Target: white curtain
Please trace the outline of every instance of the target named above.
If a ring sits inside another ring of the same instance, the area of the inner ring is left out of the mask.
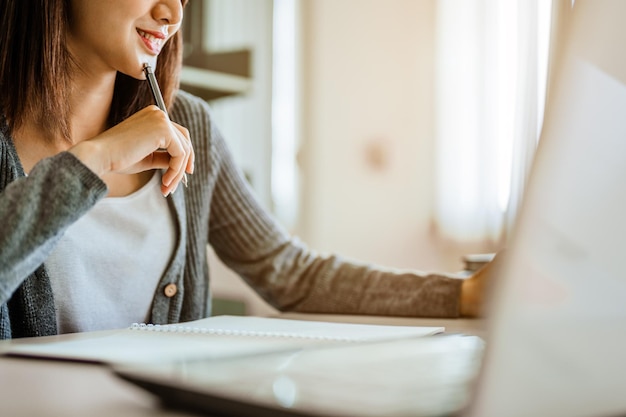
[[[463,243],[501,243],[515,217],[541,128],[544,107],[551,19],[552,0],[438,0],[436,27],[436,136],[435,155],[436,177],[434,218],[437,232],[445,239]]]

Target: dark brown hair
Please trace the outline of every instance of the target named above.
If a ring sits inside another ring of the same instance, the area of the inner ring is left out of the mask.
[[[76,69],[71,57],[64,44],[70,21],[70,0],[0,0],[0,116],[5,116],[10,132],[18,128],[28,120],[34,120],[55,135],[60,135],[69,140],[71,136],[69,125],[69,91],[72,73]],[[109,120],[110,125],[116,124],[153,102],[146,82],[118,73]],[[182,63],[182,31],[178,31],[166,44],[160,53],[155,73],[168,109],[172,106],[179,83],[179,76]],[[182,4],[186,4],[188,0],[181,0]]]

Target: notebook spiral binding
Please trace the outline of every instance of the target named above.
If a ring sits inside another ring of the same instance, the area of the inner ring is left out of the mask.
[[[307,339],[323,341],[357,342],[357,339],[342,337],[336,337],[313,335],[296,334],[284,332],[266,332],[213,328],[205,328],[170,324],[166,325],[138,323],[133,323],[128,330],[139,331],[171,333],[202,334],[225,336],[252,337],[277,338]]]

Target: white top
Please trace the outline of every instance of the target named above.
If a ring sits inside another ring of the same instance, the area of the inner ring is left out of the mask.
[[[160,189],[161,173],[157,172],[145,186],[128,196],[105,198],[100,201],[85,215],[69,228],[45,263],[49,275],[57,309],[57,320],[60,333],[88,331],[128,327],[133,323],[147,321],[156,288],[173,254],[176,237],[176,227],[168,202],[162,195]]]

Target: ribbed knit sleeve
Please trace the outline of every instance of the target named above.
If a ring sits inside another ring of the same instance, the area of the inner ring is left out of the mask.
[[[106,185],[72,154],[65,152],[38,162],[26,178],[11,143],[5,135],[0,140],[0,166],[4,168],[0,186],[0,217],[2,224],[0,233],[0,304],[6,303],[13,293],[27,277],[39,268],[52,250],[55,242],[67,227],[75,221],[106,193]]]
[[[0,195],[0,217],[3,223],[0,234],[0,303],[5,303],[22,281],[39,267],[47,257],[64,230],[78,218],[106,193],[106,186],[98,177],[70,153],[64,152],[51,158],[44,159],[35,166],[28,177],[23,176],[7,184]],[[2,141],[0,158],[8,158],[12,153],[7,151],[6,141]],[[2,161],[3,166],[9,165]]]

